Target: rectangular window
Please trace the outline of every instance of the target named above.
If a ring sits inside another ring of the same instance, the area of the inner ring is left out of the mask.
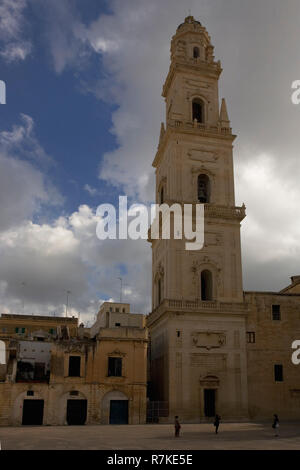
[[[181,333],[178,329],[176,332],[177,336],[177,338],[180,338],[181,334]]]
[[[116,376],[121,377],[122,375],[122,358],[116,357],[109,357],[108,360],[108,376]]]
[[[115,323],[115,324],[116,327],[120,327],[122,325],[119,323]]]
[[[248,332],[246,333],[247,335],[247,343],[253,343],[257,342],[254,340],[256,340],[255,336],[255,332]]]
[[[272,319],[276,321],[282,320],[281,319],[280,305],[272,305]]]
[[[276,382],[283,382],[283,366],[280,364],[275,364],[274,367],[274,377]]]
[[[24,328],[18,327],[16,327],[15,330],[16,333],[21,334],[21,333],[24,334],[25,332],[25,328],[23,327]]]
[[[57,332],[56,331],[54,328],[50,328],[49,331],[50,334],[53,335]]]
[[[116,312],[119,313],[119,308],[116,308]]]
[[[81,357],[79,356],[69,356],[69,374],[67,374],[71,377],[80,377],[80,371]]]

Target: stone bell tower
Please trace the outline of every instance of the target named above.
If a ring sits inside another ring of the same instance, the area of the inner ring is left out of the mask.
[[[156,202],[168,204],[204,204],[205,226],[204,246],[201,250],[189,251],[185,249],[185,240],[150,240],[152,247],[152,311],[148,318],[151,340],[150,368],[152,388],[152,400],[164,402],[169,411],[169,421],[177,414],[185,421],[197,421],[213,416],[216,412],[228,417],[242,417],[247,415],[247,384],[245,338],[245,322],[246,308],[243,297],[240,234],[240,224],[245,215],[245,207],[235,207],[233,161],[232,150],[235,137],[232,133],[225,100],[219,102],[218,83],[221,72],[221,63],[214,60],[214,49],[206,29],[189,15],[178,28],[171,42],[171,64],[163,89],[166,106],[166,124],[162,124],[158,148],[153,164],[156,171]]]

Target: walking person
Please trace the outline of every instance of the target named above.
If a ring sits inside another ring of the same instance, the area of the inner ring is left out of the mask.
[[[181,426],[179,422],[178,416],[175,416],[175,437],[179,437]]]
[[[215,429],[215,433],[218,434],[218,430],[221,418],[218,414],[216,414],[214,423]]]
[[[278,437],[279,435],[279,419],[277,414],[274,414],[274,420],[272,426],[273,430],[274,428],[275,433],[275,437]]]

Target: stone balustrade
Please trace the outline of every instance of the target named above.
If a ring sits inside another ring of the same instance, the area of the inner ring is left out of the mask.
[[[232,135],[232,128],[228,127],[223,127],[219,125],[218,126],[214,126],[206,123],[202,123],[195,121],[170,120],[169,120],[167,124],[167,127],[176,128],[180,128],[184,130],[191,130],[195,131],[195,129],[201,131],[201,132],[226,135]]]
[[[185,311],[206,313],[211,311],[215,313],[220,313],[241,314],[248,312],[248,304],[244,303],[234,302],[204,301],[196,300],[195,301],[189,300],[164,299],[159,306],[150,313],[147,318],[147,324],[153,323],[162,313],[166,311],[173,312],[181,311],[181,310]]]

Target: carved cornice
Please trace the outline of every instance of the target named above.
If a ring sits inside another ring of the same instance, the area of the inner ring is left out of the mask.
[[[155,323],[161,316],[166,314],[189,313],[206,313],[210,312],[219,314],[246,315],[248,311],[248,303],[232,302],[206,301],[197,301],[170,299],[164,299],[160,305],[147,316],[147,325],[148,327]]]
[[[241,206],[226,206],[215,204],[204,204],[204,212],[205,218],[216,218],[234,220],[242,221],[246,215],[246,207],[244,204]],[[167,204],[170,206],[174,204],[180,204],[183,210],[184,204],[197,204],[190,201],[177,201],[173,199],[165,200],[165,204]]]
[[[219,61],[209,63],[205,61],[191,61],[184,58],[177,57],[172,60],[169,71],[163,86],[162,96],[165,98],[167,96],[168,90],[177,71],[185,71],[183,72],[192,71],[199,73],[200,71],[203,76],[209,76],[218,79],[223,70]]]
[[[118,349],[115,349],[115,350],[107,354],[108,356],[113,357],[117,356],[121,357],[125,357],[126,355],[127,354],[122,352]]]

